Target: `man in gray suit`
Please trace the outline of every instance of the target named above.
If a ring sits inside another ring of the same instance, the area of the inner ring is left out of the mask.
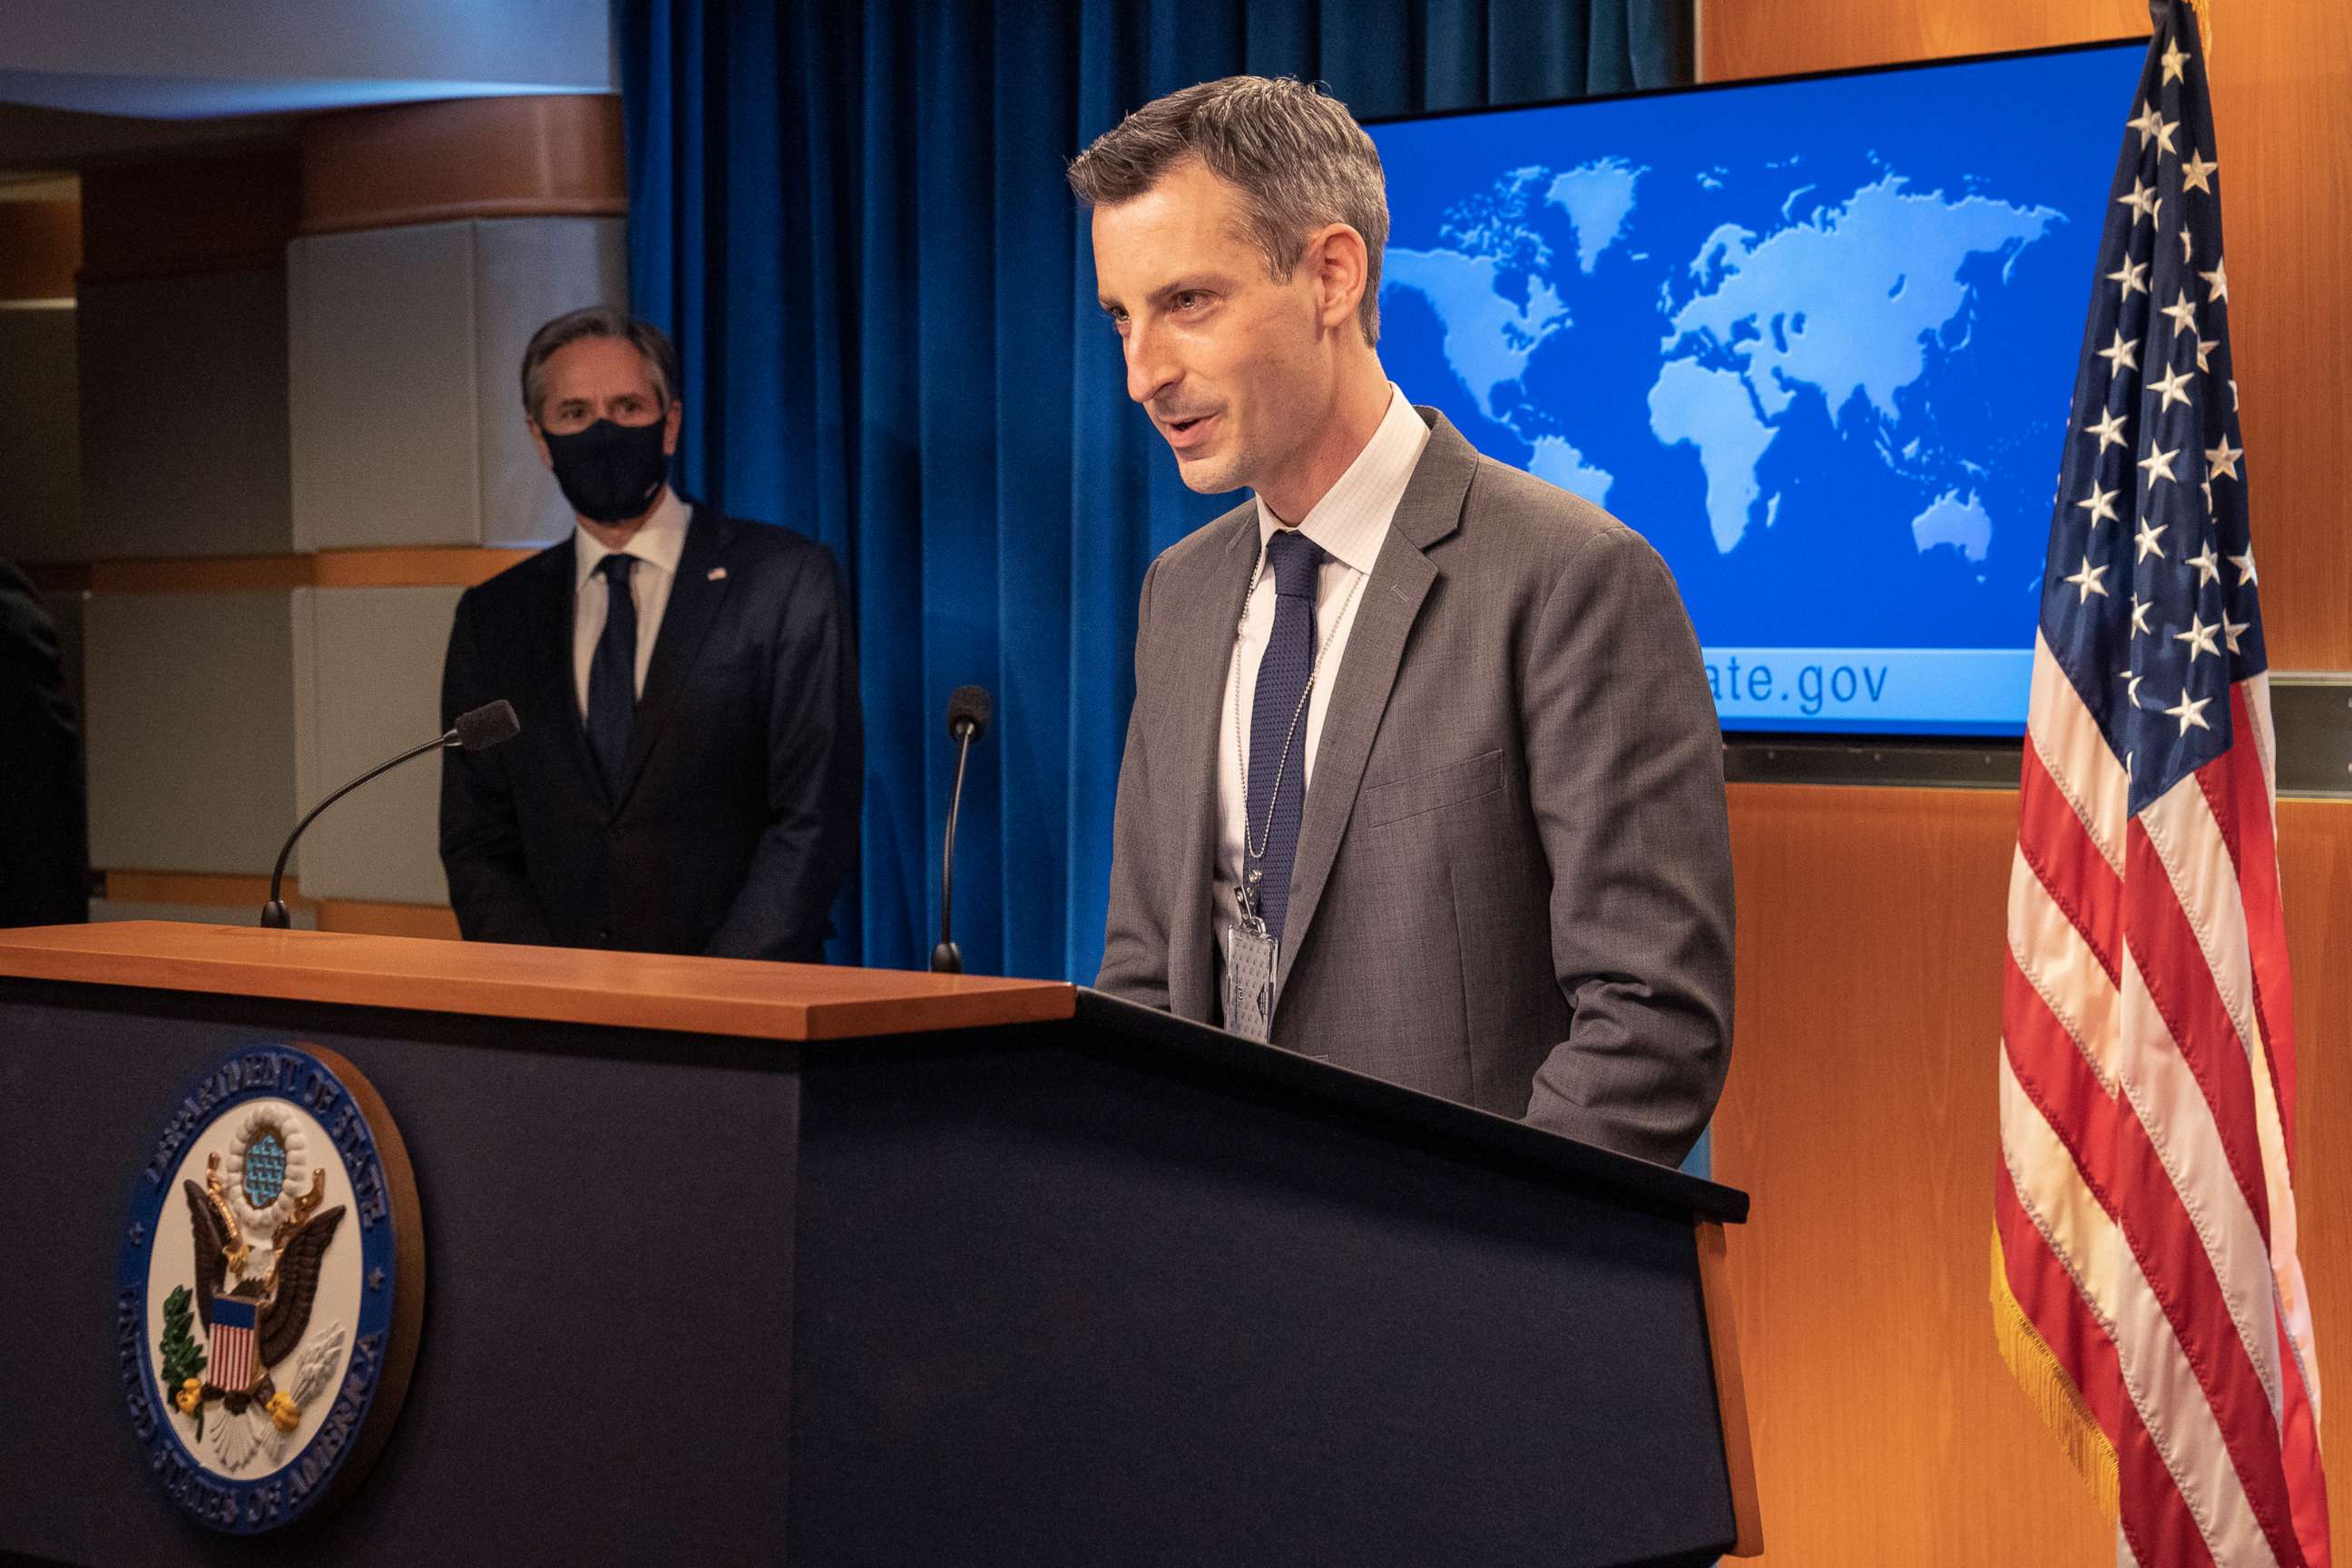
[[[1379,275],[1388,215],[1378,153],[1342,104],[1295,81],[1237,77],[1185,89],[1139,109],[1075,161],[1069,180],[1090,208],[1099,297],[1123,343],[1129,395],[1145,406],[1196,492],[1252,488],[1254,498],[1166,551],[1145,575],[1136,652],[1137,693],[1121,769],[1101,989],[1657,1163],[1679,1161],[1707,1121],[1727,1067],[1732,1001],[1732,892],[1719,737],[1698,647],[1666,567],[1644,541],[1593,505],[1478,454],[1435,410],[1414,408],[1387,379],[1377,356]]]

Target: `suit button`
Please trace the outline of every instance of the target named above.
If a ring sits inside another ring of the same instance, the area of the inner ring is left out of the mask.
[[[600,928],[597,935],[599,942],[611,942],[612,934],[610,928]]]

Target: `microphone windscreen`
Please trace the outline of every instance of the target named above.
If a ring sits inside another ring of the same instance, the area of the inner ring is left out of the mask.
[[[992,718],[992,701],[987,689],[975,684],[957,688],[951,696],[948,715],[950,736],[959,736],[962,726],[969,724],[973,741],[979,739]]]
[[[520,721],[510,703],[500,700],[465,713],[457,720],[455,726],[460,747],[467,752],[482,751],[504,742],[520,732]]]

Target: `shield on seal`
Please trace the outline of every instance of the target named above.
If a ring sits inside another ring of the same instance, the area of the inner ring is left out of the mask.
[[[251,1387],[257,1379],[256,1339],[257,1303],[251,1300],[224,1295],[214,1298],[208,1338],[210,1354],[209,1381],[216,1387],[230,1393],[240,1393]]]

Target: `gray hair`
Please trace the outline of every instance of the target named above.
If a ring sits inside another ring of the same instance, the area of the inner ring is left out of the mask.
[[[1285,280],[1295,271],[1311,230],[1334,222],[1347,224],[1361,237],[1368,253],[1368,273],[1358,316],[1368,345],[1378,343],[1380,277],[1389,220],[1382,168],[1375,145],[1340,100],[1294,79],[1235,76],[1183,89],[1144,105],[1096,140],[1067,169],[1071,189],[1088,206],[1115,205],[1141,195],[1179,163],[1193,158],[1243,192],[1249,234],[1265,253],[1274,278]]]
[[[594,338],[615,339],[632,343],[644,358],[664,413],[669,408],[679,376],[678,359],[670,339],[659,328],[615,307],[599,304],[568,312],[545,323],[532,336],[521,363],[520,382],[524,406],[530,419],[538,420],[545,391],[545,364],[557,352],[576,342]]]

